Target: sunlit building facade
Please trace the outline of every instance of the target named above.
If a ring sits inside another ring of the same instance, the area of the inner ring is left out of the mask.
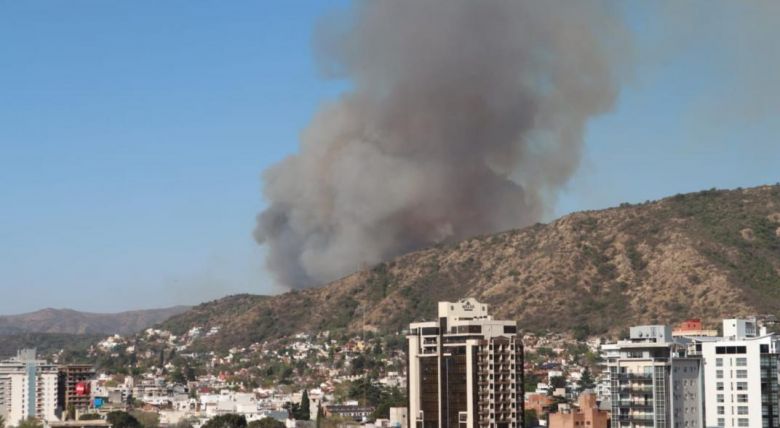
[[[517,331],[516,322],[494,320],[488,313],[487,305],[470,298],[454,302],[438,302],[438,321],[411,323],[408,337],[408,356],[409,426],[421,428],[515,428],[523,426],[523,346]]]

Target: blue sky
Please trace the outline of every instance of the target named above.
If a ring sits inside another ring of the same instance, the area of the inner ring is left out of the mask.
[[[18,313],[46,307],[65,307],[102,312],[195,303],[238,292],[278,293],[263,266],[263,250],[251,238],[255,215],[263,208],[260,175],[264,168],[296,150],[299,135],[320,103],[337,96],[346,83],[322,80],[312,59],[311,34],[317,18],[328,11],[334,2],[274,2],[238,1],[0,1],[0,313]],[[641,61],[635,74],[627,81],[615,111],[594,120],[589,128],[583,165],[561,196],[555,214],[641,201],[699,189],[744,187],[780,181],[780,147],[774,109],[759,118],[713,121],[709,106],[729,100],[716,97],[732,77],[727,59],[713,64],[712,55],[720,46],[703,38],[647,64]],[[643,21],[641,9],[629,12],[631,26],[640,31],[638,45],[654,43],[660,29]]]

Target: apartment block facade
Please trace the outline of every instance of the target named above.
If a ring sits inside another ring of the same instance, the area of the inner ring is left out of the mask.
[[[95,370],[93,366],[82,364],[72,364],[59,367],[58,392],[58,402],[59,408],[66,412],[71,409],[78,413],[87,411],[91,405],[91,383],[95,376]],[[69,415],[74,418],[77,415]]]
[[[670,327],[661,325],[631,327],[629,339],[605,346],[605,355],[609,376],[612,412],[612,427],[645,427],[666,428],[703,427],[703,401],[702,362],[700,357],[687,355],[687,346],[683,341],[674,339]]]
[[[5,420],[7,425],[15,426],[27,418],[35,418],[48,421],[56,420],[58,388],[58,371],[56,366],[37,359],[35,350],[20,350],[16,357],[0,362],[0,414]]]
[[[725,319],[723,323],[723,337],[697,339],[697,345],[704,360],[706,427],[780,427],[780,406],[778,361],[780,337],[775,334],[768,334],[751,319]]]
[[[454,302],[438,302],[438,321],[411,323],[408,337],[408,387],[409,399],[408,426],[420,428],[517,428],[523,425],[523,348],[521,339],[517,334],[517,322],[494,320],[488,313],[487,305],[470,298]]]

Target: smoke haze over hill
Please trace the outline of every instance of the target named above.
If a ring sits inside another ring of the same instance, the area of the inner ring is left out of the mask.
[[[538,2],[447,0],[364,2],[320,22],[315,43],[322,68],[332,76],[349,79],[354,87],[338,100],[322,108],[302,136],[300,152],[265,171],[264,193],[270,205],[259,215],[255,237],[269,247],[268,265],[281,283],[297,289],[330,281],[360,268],[424,246],[533,224],[549,212],[557,191],[569,180],[580,162],[587,120],[612,108],[618,94],[621,66],[630,50],[627,33],[604,1]]]

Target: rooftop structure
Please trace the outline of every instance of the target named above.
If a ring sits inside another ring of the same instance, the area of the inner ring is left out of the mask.
[[[551,428],[573,428],[577,427],[606,428],[609,426],[609,412],[599,409],[597,403],[595,394],[584,392],[578,398],[578,409],[567,412],[550,413],[549,418],[549,423]]]
[[[704,329],[700,319],[696,318],[697,319],[689,319],[682,322],[675,327],[672,333],[672,337],[695,337],[700,336],[713,337],[718,336],[718,331],[711,329]]]

